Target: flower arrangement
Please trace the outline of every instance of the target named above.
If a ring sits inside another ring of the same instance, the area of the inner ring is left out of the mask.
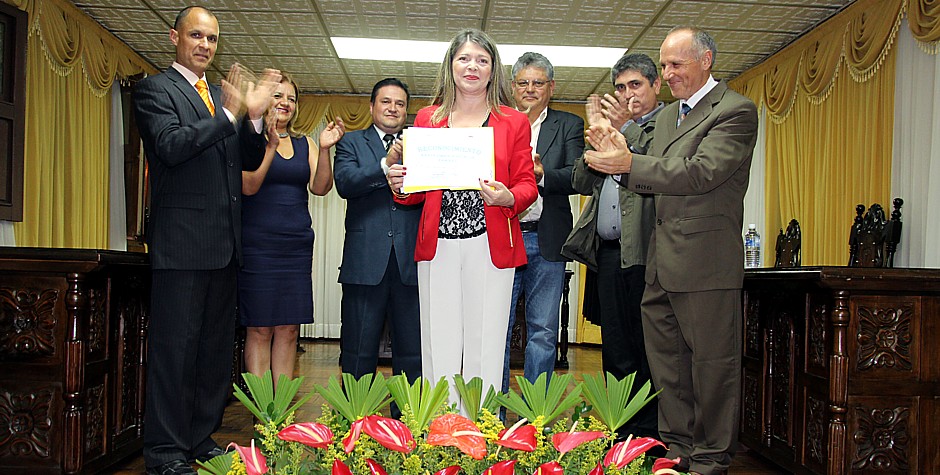
[[[519,376],[520,393],[497,394],[491,387],[484,396],[482,379],[465,380],[459,375],[454,377],[455,388],[462,400],[466,416],[447,403],[449,386],[445,378],[434,384],[422,378],[410,384],[404,376],[367,375],[358,380],[348,374],[342,375],[342,387],[334,377],[317,390],[327,402],[316,422],[294,422],[295,410],[311,398],[312,393],[291,404],[303,381],[282,376],[275,388],[269,371],[262,378],[249,373],[243,374],[250,397],[236,385],[234,394],[258,420],[255,438],[246,447],[231,443],[229,452],[201,464],[199,475],[323,475],[456,475],[569,474],[606,475],[673,474],[677,460],[660,459],[651,465],[645,459],[645,451],[664,444],[652,438],[629,438],[618,442],[616,431],[654,397],[648,381],[631,397],[634,375],[618,380],[609,375],[585,375],[583,383],[572,384],[571,374],[554,374],[549,383],[544,374],[533,384]],[[378,413],[393,400],[403,413],[400,420],[383,417]],[[522,418],[507,428],[497,415],[502,406]]]

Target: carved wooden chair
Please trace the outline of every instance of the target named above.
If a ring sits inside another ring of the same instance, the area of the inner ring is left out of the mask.
[[[876,203],[871,205],[866,212],[863,204],[856,205],[856,216],[850,232],[849,243],[850,254],[848,266],[853,267],[893,267],[893,261],[895,252],[900,239],[902,224],[900,220],[903,202],[902,198],[894,198],[890,220],[888,220],[881,205]]]
[[[785,232],[781,228],[776,240],[775,253],[775,261],[774,268],[801,267],[801,231],[799,223],[796,219],[791,219]]]

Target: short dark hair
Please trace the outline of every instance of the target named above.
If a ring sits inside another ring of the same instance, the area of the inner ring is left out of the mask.
[[[658,69],[654,61],[648,55],[641,53],[631,53],[623,56],[619,59],[611,69],[611,81],[615,86],[617,77],[627,71],[637,71],[649,81],[651,87],[659,77]]]
[[[549,81],[552,81],[554,72],[553,66],[549,60],[543,55],[535,52],[526,52],[519,57],[512,67],[511,73],[513,79],[522,70],[526,68],[531,67],[542,69],[546,75]]]
[[[180,25],[191,12],[195,9],[200,9],[208,13],[211,17],[216,18],[213,12],[207,8],[200,6],[188,6],[180,11],[176,17],[174,23],[173,29],[179,31]]]
[[[395,86],[399,87],[405,91],[406,95],[406,105],[410,100],[410,93],[406,84],[400,80],[396,78],[385,78],[376,83],[373,88],[371,94],[370,100],[370,104],[374,104],[378,92],[382,87],[389,86]]]

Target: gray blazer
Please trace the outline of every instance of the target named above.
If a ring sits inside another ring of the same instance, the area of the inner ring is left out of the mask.
[[[368,128],[347,133],[337,144],[334,160],[334,180],[338,194],[347,200],[344,247],[338,282],[345,284],[378,285],[385,275],[390,253],[394,249],[403,285],[417,286],[415,251],[418,224],[422,209],[422,205],[404,205],[395,203],[380,164],[386,154],[383,143],[371,123]]]
[[[756,106],[747,98],[729,89],[724,82],[719,82],[692,110],[678,128],[679,101],[672,103],[660,113],[648,155],[634,154],[627,187],[639,193],[655,193],[655,224],[650,243],[646,282],[652,284],[657,277],[666,291],[683,292],[741,288],[743,283],[743,242],[741,234],[743,217],[743,199],[748,186],[749,170],[757,135],[758,119]]]
[[[608,175],[593,170],[586,166],[582,156],[576,161],[572,177],[572,185],[579,194],[591,195],[574,228],[564,245],[562,254],[585,265],[596,272],[596,253],[599,243],[599,238],[596,232],[598,206],[601,188]],[[624,185],[619,190],[619,204],[621,212],[621,268],[646,264],[649,239],[654,218],[653,196],[648,194],[641,195],[628,190]],[[626,127],[625,136],[632,149],[638,151],[646,151],[651,141],[657,118],[661,114],[656,114],[642,126],[632,123]]]

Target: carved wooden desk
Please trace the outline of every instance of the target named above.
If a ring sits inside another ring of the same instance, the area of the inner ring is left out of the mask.
[[[0,246],[0,473],[49,474],[93,473],[142,448],[142,433],[146,331],[149,313],[150,272],[146,254],[91,250],[8,248]]]
[[[747,270],[744,282],[744,327],[741,442],[794,473],[933,473],[940,468],[940,276],[940,269],[887,269],[835,267],[806,267],[802,268]]]

